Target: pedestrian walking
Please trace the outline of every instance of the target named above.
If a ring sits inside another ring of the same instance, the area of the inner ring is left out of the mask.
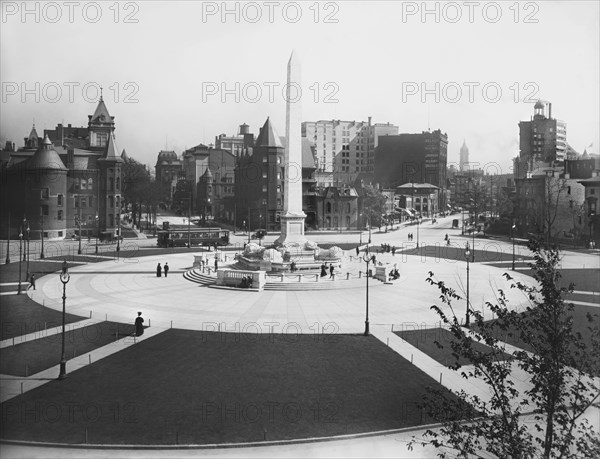
[[[450,238],[448,238],[447,241],[447,246],[451,245],[450,244]]]
[[[35,279],[35,274],[32,273],[30,279],[30,287],[34,288],[32,289],[35,290],[36,290]]]
[[[320,277],[323,277],[327,275],[327,269],[325,264],[324,262],[321,266],[321,272]]]
[[[135,335],[139,337],[140,336],[144,333],[143,325],[144,319],[141,317],[142,313],[138,311],[138,316],[135,320]]]
[[[290,266],[290,270],[292,273],[296,271],[296,263],[293,261],[292,261]]]
[[[214,264],[214,268],[215,272],[218,270],[218,260],[215,256]]]
[[[162,269],[161,265],[159,262],[157,265],[156,271],[156,275],[157,277],[161,277]]]
[[[334,266],[331,262],[330,266],[330,270],[329,268],[330,274],[330,279],[334,278]]]
[[[445,234],[445,239],[443,240],[447,241],[448,239],[448,234]]]
[[[395,256],[396,248],[395,246],[392,246],[391,251],[392,251],[392,255]]]
[[[359,254],[359,246],[357,246],[356,249],[356,255],[358,258]]]
[[[164,269],[163,267],[165,278],[166,278],[168,274],[169,269],[168,262],[165,262]]]

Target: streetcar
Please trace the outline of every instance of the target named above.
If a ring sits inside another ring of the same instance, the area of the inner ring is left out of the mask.
[[[183,224],[182,226],[171,226],[167,229],[158,231],[157,245],[164,248],[171,247],[184,247],[188,246],[188,241],[193,246],[223,246],[229,244],[229,230],[218,228],[201,228],[193,227],[189,228]]]

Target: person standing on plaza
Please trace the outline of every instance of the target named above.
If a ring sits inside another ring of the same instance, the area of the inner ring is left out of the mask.
[[[392,246],[391,251],[393,256],[395,256],[396,248],[395,246]]]
[[[332,262],[330,265],[330,270],[329,268],[330,274],[330,279],[334,278],[334,266]]]
[[[162,269],[161,265],[159,262],[157,265],[156,271],[156,275],[157,277],[161,277]]]
[[[321,275],[319,276],[323,277],[326,276],[327,272],[326,264],[324,262],[321,266]]]
[[[35,279],[35,275],[36,274],[32,273],[30,279],[30,287],[34,288],[32,289],[35,290],[36,290]]]
[[[218,260],[216,256],[215,255],[214,263],[214,267],[215,273],[218,269]]]
[[[358,258],[359,254],[359,246],[357,246],[356,249],[356,255]]]
[[[144,320],[141,316],[142,312],[138,312],[138,316],[135,320],[135,335],[139,337],[140,336],[144,333],[143,324]]]
[[[168,262],[165,262],[164,269],[163,267],[164,273],[165,278],[167,277],[169,269]]]

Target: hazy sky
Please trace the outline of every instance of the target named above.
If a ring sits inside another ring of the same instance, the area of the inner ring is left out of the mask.
[[[104,86],[104,98],[111,115],[115,116],[117,147],[142,162],[154,165],[158,152],[166,146],[180,154],[184,148],[213,142],[218,133],[235,134],[239,124],[247,123],[255,134],[269,115],[282,136],[285,132],[285,102],[281,91],[286,81],[286,64],[293,48],[298,53],[302,66],[302,120],[336,119],[395,123],[403,133],[439,129],[449,135],[449,162],[458,162],[458,151],[465,138],[474,162],[499,164],[503,172],[510,172],[511,158],[518,154],[518,121],[530,119],[537,97],[552,102],[552,116],[567,122],[567,140],[578,152],[593,143],[592,151],[599,151],[599,72],[600,14],[598,1],[484,2],[239,2],[153,1],[131,2],[26,2],[28,13],[24,14],[23,2],[3,2],[0,28],[2,99],[0,118],[0,140],[11,139],[21,146],[34,118],[39,133],[61,122],[84,127],[98,100],[97,86]],[[231,12],[223,16],[224,5]]]

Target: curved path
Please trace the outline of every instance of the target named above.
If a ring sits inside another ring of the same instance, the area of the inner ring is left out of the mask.
[[[221,326],[221,331],[314,333],[318,330],[327,333],[359,333],[364,330],[365,310],[365,287],[312,291],[271,291],[255,292],[214,289],[199,285],[184,279],[183,272],[191,267],[193,257],[191,253],[146,257],[136,260],[115,260],[70,268],[71,279],[67,286],[67,312],[75,314],[101,319],[107,318],[113,321],[132,322],[139,310],[152,327],[214,330]],[[429,309],[432,304],[440,304],[438,289],[425,282],[430,270],[464,296],[466,281],[466,263],[442,259],[437,263],[423,263],[419,256],[380,255],[378,261],[397,263],[402,278],[390,285],[371,280],[369,289],[370,321],[372,325],[430,324],[437,322],[437,317]],[[476,263],[470,266],[470,296],[472,309],[481,309],[485,301],[492,299],[498,288],[504,289],[515,308],[527,301],[517,289],[510,289],[501,274],[507,270]],[[62,285],[57,274],[40,278],[33,300],[55,309],[62,309]],[[157,278],[155,272],[156,263],[168,261],[171,268],[168,278]],[[466,303],[464,299],[453,304],[457,313],[464,316]],[[341,271],[355,271],[360,267],[356,264]],[[526,281],[531,278],[513,272],[514,276]]]

